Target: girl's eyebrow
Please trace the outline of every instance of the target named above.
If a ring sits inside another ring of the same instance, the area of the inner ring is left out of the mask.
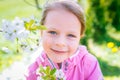
[[[52,27],[50,27],[46,28],[52,30],[50,29],[54,30],[58,30],[56,28]]]
[[[69,32],[69,34],[77,35],[79,33],[74,32],[70,31],[72,32]]]

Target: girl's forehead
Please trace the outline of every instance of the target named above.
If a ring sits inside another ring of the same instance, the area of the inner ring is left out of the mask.
[[[61,15],[67,14],[65,13],[74,14],[72,12],[67,10],[68,9],[60,8],[55,8],[57,9],[52,9],[48,11],[47,15],[51,13],[54,14],[52,13],[56,14],[60,13],[58,14]],[[64,14],[60,14],[63,13],[64,13]],[[57,17],[57,16],[56,15],[56,17]]]
[[[51,11],[50,11],[46,17],[45,24],[47,27],[54,28],[59,28],[57,29],[62,28],[62,29],[66,28],[69,29],[67,28],[71,29],[75,29],[73,28],[78,29],[80,30],[81,24],[76,16],[72,13],[68,11],[64,10],[53,10]]]
[[[69,25],[76,23],[76,22],[80,24],[80,23],[76,15],[75,16],[72,12],[65,10],[59,9],[57,10],[53,10],[49,11],[46,17],[45,21],[49,21],[49,22],[53,20],[56,20],[53,22],[57,21],[55,22],[64,22],[65,20],[66,24],[71,24]],[[68,23],[69,22],[71,23]]]

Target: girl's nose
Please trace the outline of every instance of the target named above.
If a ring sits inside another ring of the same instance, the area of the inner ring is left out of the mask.
[[[64,47],[66,45],[66,41],[64,37],[58,37],[55,41],[55,45],[59,47]]]

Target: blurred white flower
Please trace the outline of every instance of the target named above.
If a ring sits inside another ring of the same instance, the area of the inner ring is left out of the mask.
[[[29,22],[31,20],[35,20],[35,18],[32,14],[32,16],[29,17],[31,18],[22,18],[23,21]]]
[[[12,31],[11,33],[12,29],[11,26],[12,28],[12,26],[10,21],[4,19],[3,21],[2,19],[2,31],[5,38],[9,40],[14,40],[14,37],[12,37],[13,35]]]
[[[11,51],[6,47],[2,47],[2,50],[7,53],[11,53]]]
[[[24,76],[25,71],[27,68],[25,64],[21,62],[14,62],[13,65],[12,65],[8,68],[4,70],[0,76],[0,80],[25,80],[25,74]]]
[[[58,70],[57,70],[55,74],[57,78],[61,80],[61,79],[66,80],[64,72],[63,73],[62,69]]]
[[[24,30],[24,26],[23,19],[22,21],[19,17],[15,17],[15,18],[12,22],[12,24],[15,28],[17,25],[17,28],[21,30],[23,28]]]
[[[25,30],[20,30],[17,34],[18,39],[24,39],[28,38],[28,36],[30,33],[30,31],[23,29]]]
[[[9,33],[10,30],[11,32],[11,26],[12,26],[10,22],[10,21],[3,19],[2,22],[2,31],[5,33]]]
[[[39,25],[39,20],[38,20],[33,16],[30,18],[26,18],[26,20],[22,19],[21,19],[18,17],[17,17],[13,20],[11,21],[3,19],[2,22],[2,26],[1,28],[3,29],[0,29],[0,32],[2,32],[4,37],[6,37],[4,38],[11,41],[11,45],[12,44],[15,42],[15,45],[17,45],[17,47],[14,47],[18,50],[22,50],[20,52],[22,51],[26,53],[28,53],[29,56],[30,54],[32,56],[30,56],[30,57],[23,59],[25,60],[25,64],[27,63],[28,65],[28,61],[30,64],[30,61],[33,61],[33,58],[35,59],[34,57],[37,57],[37,56],[40,52],[40,50],[38,53],[38,47],[40,47],[40,46],[39,42],[42,40],[39,40],[39,31],[38,33],[36,29],[34,32],[33,32],[29,30],[26,29],[24,22],[25,21],[29,22],[32,18],[33,22],[33,27],[34,25],[34,24],[39,26],[40,24]],[[12,64],[15,65],[5,70],[1,73],[0,74],[0,80],[26,80],[22,77],[24,77],[24,73],[23,73],[25,70],[26,69],[18,64],[14,64],[16,65]],[[6,47],[2,47],[2,49],[0,49],[6,53],[12,53],[12,49],[11,52],[8,46],[8,48]],[[36,54],[36,56],[35,55],[33,56],[33,54],[32,55],[31,54],[32,53],[34,53]],[[16,43],[15,41],[16,39],[17,41]],[[41,80],[40,77],[39,79]],[[21,69],[22,67],[22,71]]]
[[[7,40],[14,41],[15,37],[13,33],[5,33],[4,36]]]
[[[5,38],[11,41],[14,41],[17,37],[18,39],[21,38],[26,38],[29,33],[29,31],[25,30],[23,21],[21,20],[19,20],[21,19],[17,17],[11,22],[7,20],[2,20],[2,30]]]
[[[14,43],[16,39],[17,41],[17,45],[18,45],[17,49],[20,48],[22,48],[23,50],[24,51],[28,53],[33,53],[38,47],[39,45],[40,47],[39,40],[39,32],[37,30],[32,32],[33,31],[31,31],[28,29],[26,29],[25,22],[26,21],[28,22],[28,28],[29,27],[33,27],[31,25],[30,26],[29,24],[31,24],[32,22],[31,23],[28,21],[33,20],[33,23],[32,25],[34,26],[35,25],[37,26],[38,25],[39,27],[40,23],[39,25],[39,20],[38,20],[33,16],[32,16],[29,18],[19,19],[21,18],[17,17],[13,20],[11,21],[3,19],[2,22],[2,28],[1,33],[2,31],[3,35],[5,38],[6,39],[13,42]],[[27,42],[25,44],[21,43],[23,42]],[[30,45],[34,43],[36,45]],[[19,46],[20,44],[20,47]]]
[[[34,53],[38,48],[38,46],[34,45],[27,45],[26,48],[25,46],[23,50],[27,53]]]

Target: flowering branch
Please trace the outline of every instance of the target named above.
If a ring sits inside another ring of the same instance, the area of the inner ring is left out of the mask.
[[[38,80],[66,80],[65,76],[62,70],[60,70],[62,69],[58,70],[55,68],[51,69],[50,66],[45,67],[41,66],[40,66],[37,71],[36,74],[40,75],[39,76]]]
[[[29,20],[28,18],[21,19],[18,17],[15,18],[15,19],[11,21],[7,20],[3,19],[5,20],[2,20],[2,30],[0,30],[1,33],[2,31],[4,38],[5,36],[5,39],[10,41],[12,42],[16,42],[17,44],[17,52],[18,54],[19,50],[22,50],[26,52],[26,51],[30,53],[31,52],[35,51],[39,46],[39,39],[40,41],[39,37],[41,37],[37,34],[39,34],[39,30],[44,30],[47,28],[44,26],[39,24],[40,22],[40,21],[36,19],[33,17],[32,16]]]

